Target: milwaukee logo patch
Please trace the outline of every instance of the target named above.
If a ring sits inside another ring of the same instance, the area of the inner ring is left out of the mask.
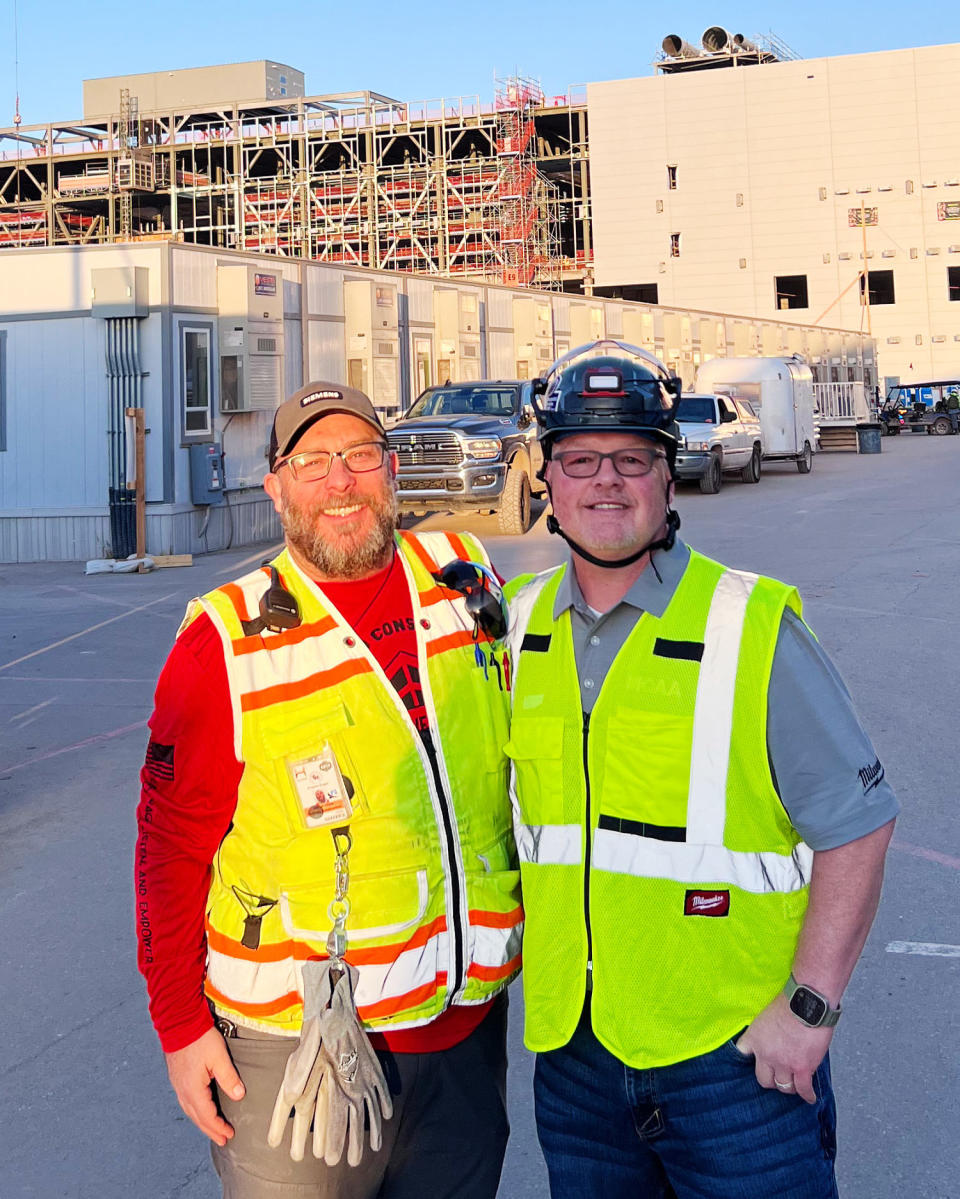
[[[713,891],[687,890],[685,894],[684,915],[691,916],[709,916],[720,917],[728,915],[730,906],[730,896],[728,891]]]
[[[884,769],[878,758],[871,764],[867,765],[860,769],[858,773],[863,789],[865,795],[878,786],[884,777]]]

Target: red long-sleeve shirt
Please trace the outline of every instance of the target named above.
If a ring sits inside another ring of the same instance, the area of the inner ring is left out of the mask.
[[[145,763],[142,770],[135,871],[139,967],[147,983],[151,1016],[165,1053],[185,1047],[213,1026],[211,1011],[203,992],[206,957],[204,918],[213,858],[233,819],[243,764],[235,757],[233,719],[222,642],[210,618],[203,614],[177,639],[158,680]],[[323,585],[324,591],[369,648],[401,697],[417,729],[429,727],[420,688],[412,600],[397,556],[388,568],[367,580]],[[452,1007],[426,1026],[371,1036],[375,1044],[400,1052],[430,1052],[450,1047],[467,1037],[484,1017],[489,1005]]]

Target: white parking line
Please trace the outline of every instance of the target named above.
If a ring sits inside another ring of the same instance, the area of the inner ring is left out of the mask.
[[[10,723],[22,720],[34,713],[55,702],[55,698],[52,697],[16,714],[10,718]]]
[[[942,957],[960,957],[960,945],[901,941],[892,941],[886,947],[887,953]]]
[[[148,727],[145,719],[140,721],[89,737],[76,743],[43,753],[35,757],[0,768],[0,777],[8,775],[14,772],[56,757],[108,741],[136,730]]]
[[[65,644],[89,633],[97,630],[124,618],[172,598],[177,593],[170,593],[154,600],[130,609],[117,615],[50,644],[23,656],[0,665],[0,672]]]

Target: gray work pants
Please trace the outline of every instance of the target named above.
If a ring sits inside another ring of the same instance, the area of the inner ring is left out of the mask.
[[[394,1104],[394,1115],[383,1126],[383,1146],[374,1154],[367,1143],[360,1165],[351,1168],[344,1157],[334,1168],[313,1157],[309,1138],[303,1162],[294,1162],[289,1155],[291,1121],[280,1148],[266,1146],[267,1131],[288,1056],[298,1042],[245,1029],[226,1041],[247,1091],[239,1103],[222,1094],[217,1097],[223,1115],[236,1131],[224,1147],[212,1146],[213,1161],[223,1187],[224,1199],[424,1199],[495,1199],[509,1130],[505,1103],[507,995],[499,996],[484,1021],[466,1040],[447,1050],[423,1054],[379,1053]]]

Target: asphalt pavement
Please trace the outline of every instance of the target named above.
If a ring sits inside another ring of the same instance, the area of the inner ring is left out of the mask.
[[[135,807],[154,683],[189,598],[241,574],[270,550],[260,547],[199,557],[192,567],[135,575],[83,576],[81,564],[0,566],[0,968],[4,1028],[0,1049],[0,1199],[214,1199],[219,1193],[203,1139],[181,1114],[169,1089],[135,964],[132,880]],[[845,677],[904,808],[891,850],[881,911],[846,999],[832,1054],[839,1109],[838,1174],[844,1199],[956,1199],[960,1041],[960,835],[957,744],[960,439],[913,436],[885,440],[881,455],[820,454],[809,477],[789,465],[768,467],[758,487],[730,481],[713,497],[684,485],[677,499],[685,536],[699,549],[730,564],[788,579],[800,588],[809,621]],[[530,1091],[532,1059],[522,1046],[519,987],[512,992],[510,1106],[513,1130],[500,1191],[501,1199],[545,1199],[548,1193],[533,1122]],[[525,538],[499,538],[493,519],[433,517],[419,527],[469,528],[483,536],[502,574],[542,568],[558,560],[563,546],[538,523]]]

